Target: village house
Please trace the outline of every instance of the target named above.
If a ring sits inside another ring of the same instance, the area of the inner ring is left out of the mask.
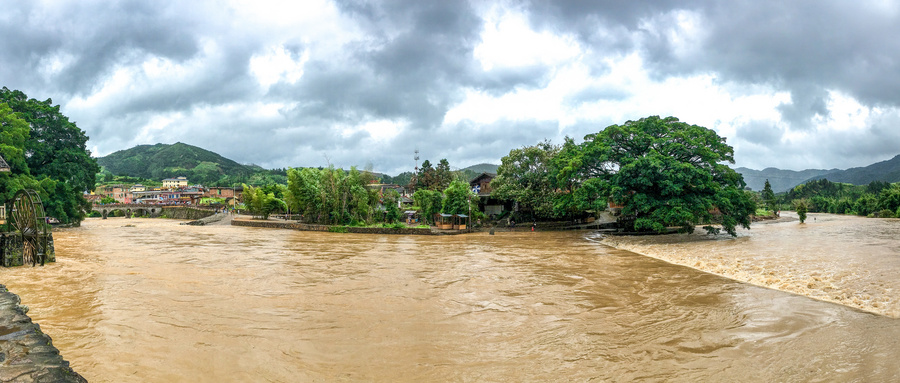
[[[181,187],[188,187],[188,181],[186,177],[180,176],[175,178],[167,178],[162,180],[163,188],[173,189]]]
[[[480,210],[486,215],[490,217],[495,217],[500,215],[505,211],[511,210],[507,206],[509,201],[504,201],[491,197],[492,188],[490,184],[493,179],[496,178],[497,174],[493,173],[484,172],[474,178],[470,182],[470,186],[473,192],[480,198],[479,205]]]
[[[205,198],[222,198],[226,200],[226,205],[233,206],[236,204],[241,202],[242,198],[243,187],[239,186],[240,187],[210,187],[206,188],[202,197]]]
[[[95,194],[99,195],[102,197],[109,197],[115,199],[119,203],[132,203],[133,199],[133,195],[129,188],[125,186],[120,184],[114,185],[107,185],[101,186],[96,188]]]
[[[133,193],[135,203],[146,204],[164,204],[168,205],[175,204],[199,204],[204,192],[196,187],[191,188],[165,189],[151,190],[147,190]]]

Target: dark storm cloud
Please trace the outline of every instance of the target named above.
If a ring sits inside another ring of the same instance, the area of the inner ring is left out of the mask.
[[[23,2],[4,6],[6,16],[0,26],[0,34],[6,37],[0,43],[0,54],[5,58],[0,75],[15,85],[17,77],[22,78],[22,86],[38,84],[49,91],[67,94],[89,94],[117,65],[142,61],[148,55],[162,56],[178,61],[189,59],[197,52],[196,29],[201,27],[196,21],[187,19],[183,15],[192,13],[174,10],[162,3],[136,1],[107,3],[55,3],[49,8],[38,8],[39,3]],[[43,79],[36,70],[55,57],[69,58],[71,62],[58,74]]]
[[[413,129],[431,129],[439,126],[449,108],[462,100],[462,93],[467,88],[482,90],[490,94],[500,95],[518,87],[537,87],[546,84],[548,68],[539,65],[483,71],[475,61],[472,52],[481,41],[482,20],[467,1],[406,1],[366,2],[346,1],[339,3],[343,10],[365,29],[368,39],[350,46],[352,58],[345,62],[317,61],[308,64],[304,78],[297,86],[277,90],[283,94],[293,94],[309,102],[304,104],[304,112],[334,114],[340,116],[361,114],[381,118],[404,118],[411,121]]]
[[[784,131],[773,122],[769,121],[762,121],[756,120],[736,128],[736,139],[743,140],[750,143],[762,145],[776,145],[780,142]]]
[[[767,85],[790,94],[791,100],[777,107],[788,130],[823,133],[814,140],[827,149],[815,154],[800,154],[798,147],[784,147],[782,152],[769,149],[787,145],[777,141],[780,136],[773,124],[768,127],[751,124],[738,130],[738,142],[742,142],[746,157],[771,159],[767,166],[777,165],[772,160],[785,164],[811,164],[815,166],[839,166],[843,163],[853,163],[856,167],[875,157],[892,157],[900,146],[900,136],[880,130],[876,125],[867,127],[864,135],[857,130],[828,135],[815,123],[831,117],[829,91],[836,91],[848,95],[868,107],[900,107],[900,50],[900,10],[895,2],[791,1],[787,2],[731,1],[584,2],[572,1],[533,1],[529,3],[531,22],[535,27],[575,35],[589,52],[620,55],[638,51],[655,79],[711,73],[721,82]],[[686,17],[695,17],[692,31],[681,30],[679,23]],[[761,145],[751,152],[751,145]]]
[[[566,135],[579,139],[617,122],[601,116],[586,120],[576,116],[564,127],[557,121],[533,120],[527,109],[519,116],[500,116],[498,121],[479,125],[461,116],[458,123],[445,122],[446,113],[475,93],[500,98],[515,92],[548,88],[560,69],[541,62],[484,69],[473,51],[482,43],[485,2],[396,0],[386,1],[339,0],[336,5],[347,31],[331,49],[315,50],[319,41],[308,41],[305,26],[286,26],[277,40],[254,24],[241,24],[246,16],[226,3],[121,1],[117,2],[16,2],[5,5],[0,21],[0,84],[40,99],[51,97],[66,110],[68,101],[81,101],[80,115],[72,115],[102,154],[140,144],[182,141],[210,149],[234,159],[272,167],[322,165],[326,155],[335,165],[361,165],[369,161],[380,169],[405,169],[416,147],[433,162],[446,156],[454,166],[497,161],[511,149]],[[784,124],[755,121],[736,130],[736,149],[770,159],[775,148],[796,163],[805,163],[803,154],[780,137],[791,131],[817,132],[814,122],[833,117],[829,105],[836,90],[868,106],[900,108],[900,49],[898,12],[867,3],[804,0],[788,2],[730,1],[631,1],[526,0],[493,4],[513,12],[522,12],[535,30],[577,40],[577,59],[595,77],[610,75],[610,62],[638,53],[654,80],[708,73],[737,91],[759,85],[788,93],[792,99],[776,107]],[[900,148],[900,135],[891,132],[888,121],[878,117],[860,134],[859,130],[815,139],[824,156],[859,159],[858,149],[877,156]],[[307,56],[300,79],[261,86],[251,71],[251,59],[274,48],[283,47],[294,61]],[[566,109],[606,102],[614,104],[640,97],[643,89],[585,83],[560,96]],[[367,130],[354,128],[377,121],[400,126],[400,132],[386,139],[373,138]],[[184,69],[182,74],[155,78],[140,69],[153,60]],[[98,97],[123,71],[133,77],[110,97]],[[282,105],[277,114],[255,110],[261,103]],[[691,31],[682,30],[686,16]]]
[[[828,116],[824,107],[825,89],[840,90],[871,106],[886,105],[900,107],[900,60],[895,59],[900,56],[900,20],[897,10],[885,10],[872,3],[809,0],[782,2],[736,1],[702,2],[665,1],[655,2],[585,2],[573,1],[533,1],[531,16],[534,25],[575,34],[590,48],[621,53],[638,49],[659,78],[709,72],[716,73],[722,80],[755,83],[767,83],[790,92],[794,101],[780,108],[786,120],[800,124],[817,115]],[[677,13],[683,11],[699,15],[701,38],[693,42],[687,55],[679,50],[684,48],[673,33],[658,33],[677,29]]]

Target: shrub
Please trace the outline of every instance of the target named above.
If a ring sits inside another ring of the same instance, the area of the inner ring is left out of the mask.
[[[346,233],[350,232],[348,226],[332,226],[328,228],[328,231],[334,233]]]

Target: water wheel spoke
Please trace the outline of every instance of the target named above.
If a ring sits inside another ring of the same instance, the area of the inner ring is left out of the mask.
[[[48,232],[45,213],[40,197],[35,191],[28,189],[17,192],[11,206],[12,226],[21,233],[23,245],[23,262],[35,265],[38,261],[37,257],[41,257],[40,261],[43,266],[45,251],[42,241]]]

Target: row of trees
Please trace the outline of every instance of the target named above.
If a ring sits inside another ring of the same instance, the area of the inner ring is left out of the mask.
[[[808,182],[797,186],[785,193],[777,195],[773,193],[767,181],[760,198],[770,210],[791,209],[803,204],[809,212],[817,212],[839,214],[849,214],[865,216],[890,217],[900,217],[900,185],[879,181],[874,181],[867,185],[855,185],[831,182],[826,179],[821,179]]]
[[[670,227],[679,227],[682,231],[691,232],[696,225],[718,222],[726,232],[735,235],[736,226],[749,228],[750,218],[756,208],[752,193],[745,191],[743,177],[724,163],[733,163],[733,149],[712,130],[682,122],[674,117],[663,118],[652,116],[620,125],[612,125],[597,133],[585,136],[581,144],[567,137],[562,145],[555,145],[547,141],[512,151],[502,159],[497,178],[492,181],[493,197],[517,201],[538,218],[555,219],[575,216],[585,212],[605,210],[609,203],[623,206],[620,221],[634,230],[664,232]],[[708,225],[704,229],[712,233],[719,232],[719,228]]]
[[[60,112],[60,105],[53,105],[51,99],[40,101],[28,98],[23,92],[3,87],[0,91],[0,126],[2,130],[0,137],[0,153],[10,166],[11,172],[0,174],[0,204],[8,201],[21,189],[27,188],[37,190],[43,201],[46,214],[64,223],[76,223],[82,221],[91,205],[83,198],[83,191],[93,190],[99,167],[86,148],[87,137],[85,133]]]
[[[363,225],[377,222],[394,223],[402,219],[399,208],[400,196],[396,190],[388,189],[382,193],[380,189],[365,187],[375,180],[374,174],[367,171],[360,172],[355,167],[348,171],[330,167],[321,169],[313,168],[287,169],[287,185],[270,185],[263,187],[244,186],[244,205],[258,218],[267,218],[272,212],[290,212],[303,215],[306,222],[334,225]],[[467,183],[452,179],[442,190],[443,181],[428,182],[414,193],[413,200],[421,216],[428,222],[433,222],[434,213],[465,214],[477,210],[477,198],[470,190]],[[449,166],[444,159],[439,167],[449,170]],[[428,174],[424,166],[420,174]],[[437,178],[421,177],[432,181]]]
[[[354,167],[349,172],[329,167],[321,169],[312,168],[288,169],[287,174],[286,203],[290,210],[304,215],[307,221],[328,224],[358,224],[373,221],[376,217],[378,204],[383,202],[384,212],[380,219],[390,223],[399,219],[399,210],[396,202],[399,197],[390,192],[386,193],[383,201],[376,191],[365,187],[374,179],[372,173],[359,171]]]

